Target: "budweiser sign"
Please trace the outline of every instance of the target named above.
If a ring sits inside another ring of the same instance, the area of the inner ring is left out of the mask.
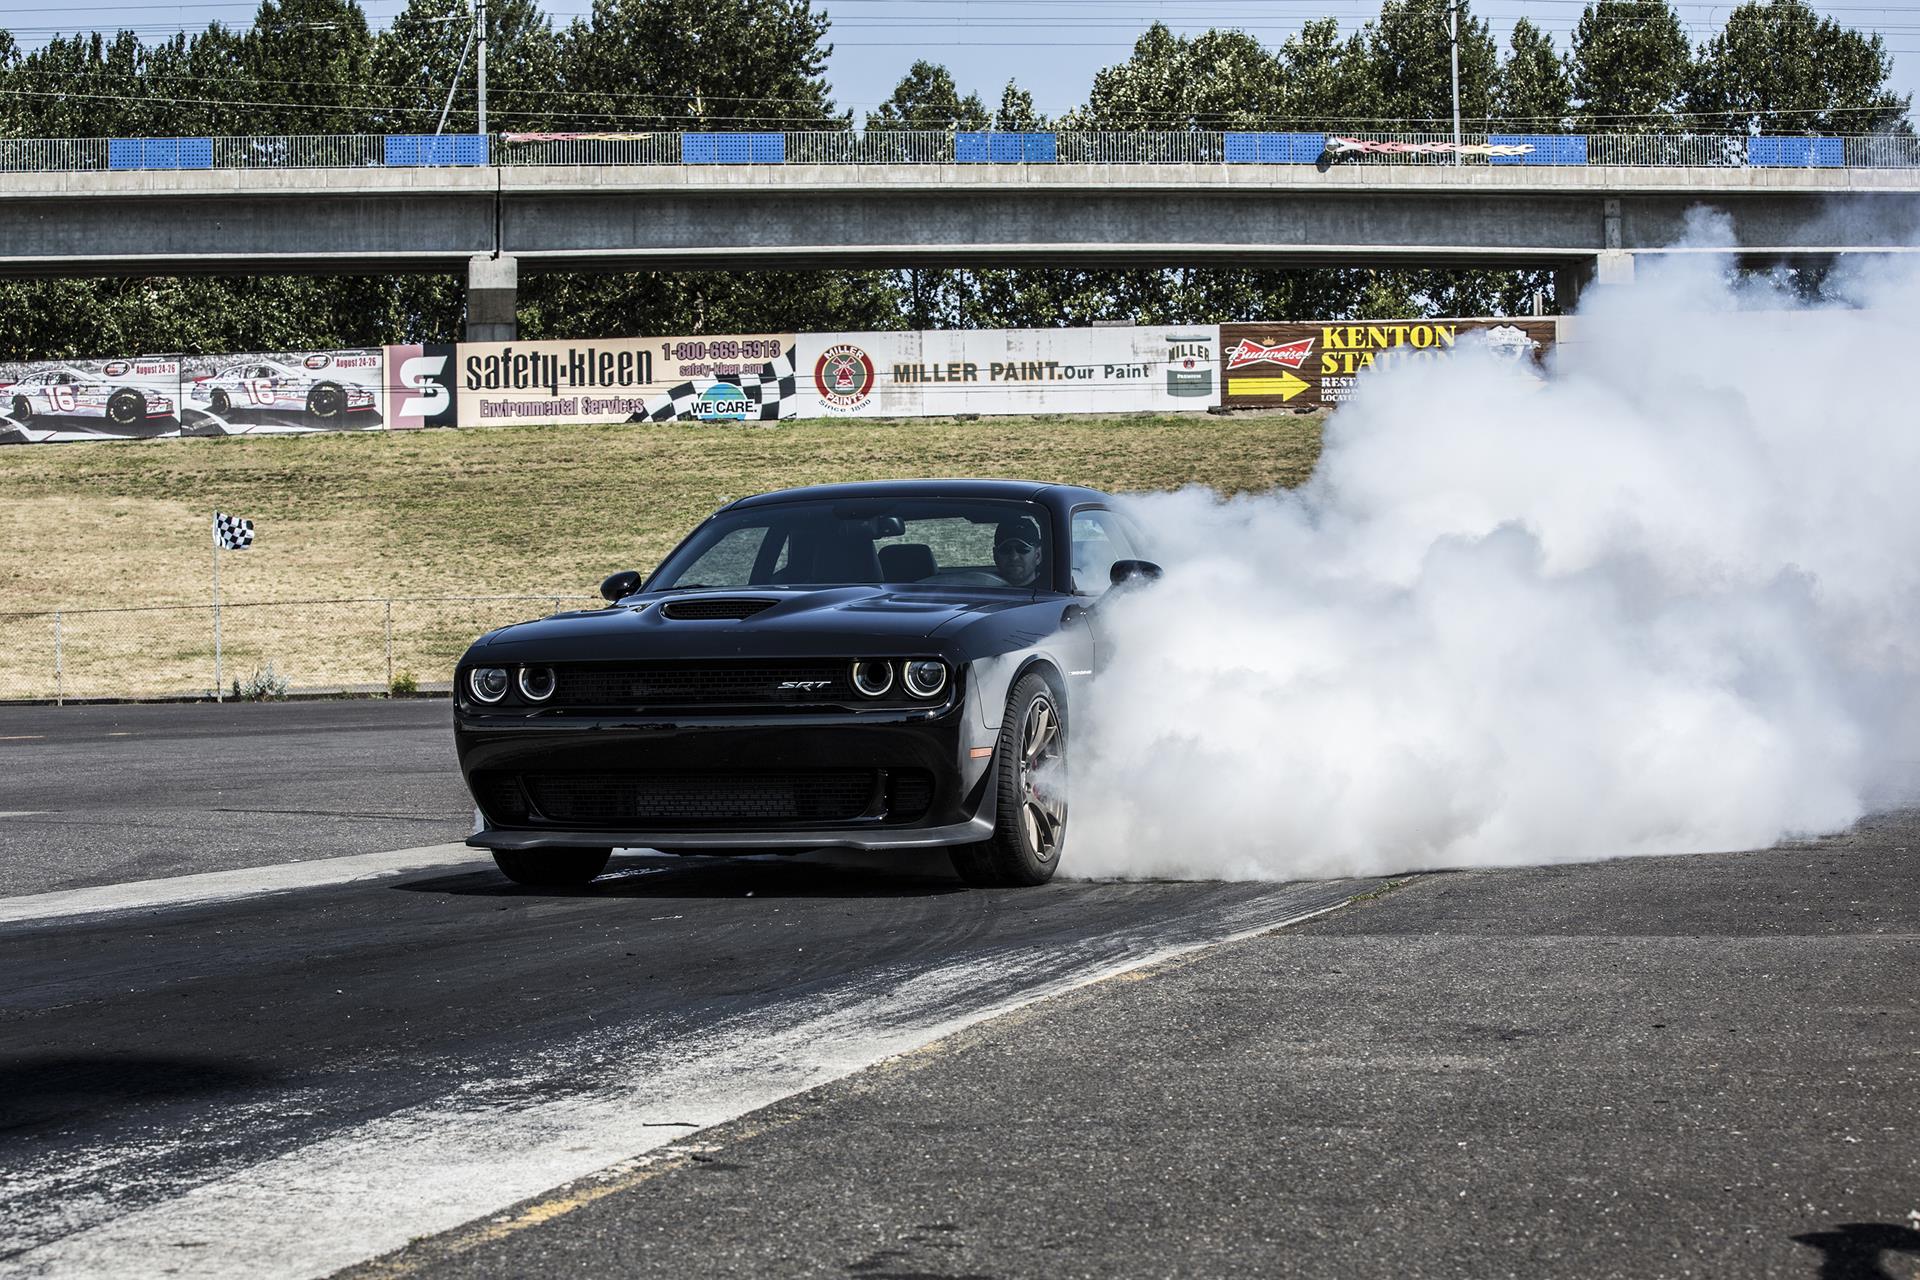
[[[1227,370],[1232,371],[1254,364],[1271,363],[1298,370],[1303,365],[1311,351],[1314,339],[1307,337],[1295,341],[1272,345],[1264,345],[1252,339],[1243,338],[1228,354]]]

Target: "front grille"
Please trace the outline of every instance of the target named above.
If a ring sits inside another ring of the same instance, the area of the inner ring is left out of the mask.
[[[533,820],[584,828],[648,827],[674,829],[707,827],[832,826],[862,820],[909,822],[924,816],[933,799],[933,781],[926,770],[851,769],[823,771],[539,774],[486,773],[475,777],[475,788],[488,815],[497,822],[518,823]]]
[[[866,708],[937,707],[945,704],[952,695],[919,700],[906,693],[900,680],[881,698],[859,696],[851,686],[850,661],[774,662],[556,665],[556,692],[547,705],[567,709],[657,710],[823,706]]]
[[[663,606],[661,612],[666,618],[674,620],[696,620],[745,619],[771,607],[777,602],[765,599],[720,599],[696,598],[669,602]]]

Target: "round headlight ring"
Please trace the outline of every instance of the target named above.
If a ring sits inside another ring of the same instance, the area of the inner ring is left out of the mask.
[[[511,684],[508,670],[497,667],[476,667],[469,671],[467,683],[471,695],[481,703],[492,704],[499,703],[506,696]]]
[[[912,660],[903,665],[903,683],[908,692],[919,698],[933,698],[945,689],[948,678],[948,670],[945,663],[937,660]]]
[[[556,675],[552,667],[524,667],[519,671],[517,682],[521,694],[531,702],[544,702],[552,697],[557,687]]]
[[[857,660],[852,664],[851,673],[852,683],[857,691],[867,697],[876,698],[884,695],[892,688],[894,679],[893,667],[891,663],[879,660]]]

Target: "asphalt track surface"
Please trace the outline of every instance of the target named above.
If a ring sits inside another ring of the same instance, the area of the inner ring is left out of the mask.
[[[1912,873],[1920,815],[1882,816],[1843,837],[1780,850],[1427,876],[1394,885],[1056,884],[1035,892],[967,892],[931,869],[628,857],[580,893],[516,891],[457,847],[428,847],[369,879],[327,878],[362,854],[455,839],[466,826],[441,703],[0,711],[0,812],[0,843],[13,883],[0,936],[0,1275],[515,1275],[576,1273],[674,1276],[1765,1275],[1909,1279],[1920,1265],[1920,887]],[[134,885],[130,905],[98,908],[101,884],[208,873],[235,896]],[[273,866],[304,860],[305,888],[245,891]]]

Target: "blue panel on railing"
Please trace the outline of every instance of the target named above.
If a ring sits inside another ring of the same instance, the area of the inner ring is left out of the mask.
[[[1054,163],[1057,159],[1057,136],[1050,132],[957,132],[955,136],[955,160],[959,163]]]
[[[115,138],[109,140],[109,168],[116,170],[129,170],[142,168],[143,162],[143,149],[142,140]]]
[[[143,153],[141,167],[148,169],[173,169],[179,167],[178,160],[179,140],[172,138],[148,138],[142,140]]]
[[[487,139],[484,135],[390,135],[384,138],[383,160],[387,166],[399,167],[473,165],[483,166],[489,163]]]
[[[1543,135],[1489,135],[1488,142],[1493,145],[1528,146],[1532,150],[1520,155],[1490,157],[1490,163],[1497,165],[1584,165],[1588,163],[1588,138],[1584,135],[1547,134]]]
[[[184,169],[211,169],[213,165],[213,144],[211,138],[184,138],[179,140],[178,167]]]
[[[722,163],[733,164],[756,163],[785,163],[785,134],[736,134],[690,133],[681,135],[682,162],[692,164]]]
[[[1229,163],[1311,164],[1317,162],[1325,148],[1325,135],[1320,133],[1272,133],[1230,132],[1224,135],[1224,159]]]
[[[1842,167],[1844,163],[1844,141],[1837,137],[1750,137],[1748,141],[1748,164],[1757,167]]]

